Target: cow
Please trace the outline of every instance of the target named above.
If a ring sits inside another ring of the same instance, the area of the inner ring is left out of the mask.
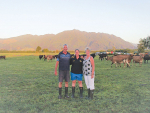
[[[133,63],[139,63],[140,67],[142,66],[143,58],[144,57],[139,55],[137,56],[133,56],[133,60],[132,64],[133,66]]]
[[[110,57],[108,56],[107,55],[106,60],[108,60],[112,61],[113,60],[113,56]]]
[[[144,57],[144,62],[145,64],[147,60],[147,64],[149,59],[150,61],[150,55],[146,54]]]
[[[111,68],[112,66],[112,64],[116,64],[116,68],[118,63],[120,66],[121,68],[121,65],[119,64],[123,63],[124,63],[124,68],[125,66],[125,59],[123,57],[117,56],[113,56],[111,62],[112,60]]]
[[[79,55],[82,57],[83,58],[87,55],[85,54]]]
[[[127,68],[129,66],[130,68],[130,64],[128,63],[130,63],[132,58],[133,58],[133,55],[116,55],[118,56],[107,57],[107,60],[111,60],[112,62],[111,66],[112,68],[112,64],[116,64],[116,68],[118,63],[119,64],[121,68],[121,63],[124,63],[124,68],[126,63],[127,63]]]
[[[52,62],[52,59],[56,58],[55,57],[55,55],[47,55],[47,61],[51,60]]]
[[[44,61],[47,59],[47,55],[44,55]]]
[[[99,54],[99,61],[101,58],[101,61],[104,60],[104,57],[106,60],[107,54]]]
[[[91,53],[93,54],[90,54],[94,59],[96,55],[94,54],[96,53]]]
[[[96,55],[95,54],[95,53],[93,53],[89,55],[92,56],[94,59]],[[87,54],[83,54],[80,56],[84,58],[86,55]]]
[[[41,60],[42,59],[44,55],[39,55],[39,59]]]
[[[55,59],[59,58],[58,57],[58,55],[55,55]]]
[[[6,59],[6,56],[0,56],[0,59]]]
[[[54,55],[54,56],[55,61],[58,57],[58,55]]]

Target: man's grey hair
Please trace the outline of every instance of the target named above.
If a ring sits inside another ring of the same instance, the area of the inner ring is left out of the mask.
[[[90,51],[92,50],[88,47],[86,47],[85,49],[85,53],[88,49]]]
[[[64,49],[64,46],[67,46],[68,49],[68,45],[66,44],[64,44],[63,47]]]
[[[80,52],[79,50],[80,49],[75,49],[75,53],[76,51],[77,50]]]

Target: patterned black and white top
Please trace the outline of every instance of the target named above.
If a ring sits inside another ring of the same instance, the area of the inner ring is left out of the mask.
[[[92,66],[90,61],[91,55],[87,60],[86,58],[87,56],[84,57],[83,66],[83,75],[87,76],[91,76],[92,74]]]

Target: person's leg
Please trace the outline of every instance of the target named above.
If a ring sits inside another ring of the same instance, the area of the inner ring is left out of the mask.
[[[59,71],[59,86],[58,84],[59,90],[59,94],[58,99],[61,99],[62,98],[61,94],[62,92],[62,88],[63,76],[62,71]]]
[[[65,97],[68,98],[69,98],[68,93],[68,83],[70,80],[70,78],[69,71],[65,71],[64,76],[65,74]]]
[[[90,89],[89,85],[88,76],[85,76],[84,74],[85,83],[87,87],[88,93],[88,97],[87,98],[91,97],[90,96]]]
[[[78,74],[76,78],[78,81],[79,87],[82,87],[82,77],[83,75],[82,74]]]
[[[71,73],[72,86],[72,98],[76,97],[74,96],[75,92],[75,87],[76,81],[76,77],[74,73]]]
[[[80,98],[83,98],[83,90],[82,81],[78,81],[80,92]]]
[[[78,81],[79,87],[82,87],[82,81]]]
[[[57,87],[62,88],[62,82],[59,82],[59,86]]]
[[[68,82],[65,82],[65,87],[68,87]]]
[[[90,89],[89,85],[88,76],[85,76],[84,74],[85,83],[87,87],[87,89]]]
[[[90,99],[93,99],[94,91],[95,87],[94,86],[94,78],[91,79],[91,76],[89,76],[89,80],[90,92]]]
[[[76,80],[73,80],[72,83],[72,87],[75,87],[76,83]]]
[[[61,99],[63,97],[61,96],[62,90],[62,82],[59,82],[59,94],[58,98]]]
[[[73,80],[72,83],[72,98],[76,97],[74,96],[75,92],[75,88],[76,80]]]
[[[83,98],[83,91],[82,80],[83,74],[78,74],[77,77],[78,82],[80,91],[80,98]]]

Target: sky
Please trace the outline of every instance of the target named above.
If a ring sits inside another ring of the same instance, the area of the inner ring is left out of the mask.
[[[56,34],[67,30],[71,30],[76,29],[81,31],[101,33],[105,33],[112,34],[123,39],[124,40],[133,43],[138,43],[141,38],[145,38],[150,35],[150,0],[0,0],[0,38],[9,38],[27,34],[38,35],[52,34]]]

